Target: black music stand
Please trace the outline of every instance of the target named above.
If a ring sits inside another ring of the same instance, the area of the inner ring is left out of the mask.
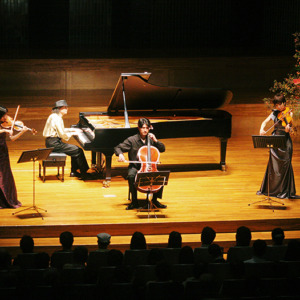
[[[270,170],[271,152],[271,148],[285,148],[286,146],[286,136],[282,135],[263,136],[259,135],[253,135],[252,137],[254,148],[268,148],[269,150],[268,174],[268,193],[267,197],[263,200],[256,201],[247,205],[249,206],[253,204],[261,202],[268,201],[270,207],[271,207],[273,211],[274,213],[274,207],[272,206],[272,202],[275,202],[283,205],[285,204],[281,202],[276,200],[271,199],[269,195],[270,175]]]
[[[31,161],[33,162],[33,204],[32,206],[18,211],[19,212],[12,213],[12,215],[16,215],[18,213],[28,210],[32,209],[34,210],[44,219],[43,217],[38,210],[42,210],[46,212],[47,212],[47,210],[40,208],[35,205],[35,162],[39,160],[46,160],[54,148],[44,148],[46,149],[41,149],[25,151],[22,153],[17,163],[23,163]]]
[[[149,195],[154,193],[156,193],[152,191],[152,186],[164,186],[168,184],[168,182],[170,171],[159,171],[155,172],[141,172],[137,173],[135,184],[136,184],[137,188],[140,187],[150,186],[147,192],[147,196],[146,201],[147,199],[147,203],[148,219],[149,217],[149,212],[153,210],[155,217],[156,219],[157,217],[155,213],[155,208],[156,210],[158,208],[153,204],[152,200],[153,199],[149,200]]]

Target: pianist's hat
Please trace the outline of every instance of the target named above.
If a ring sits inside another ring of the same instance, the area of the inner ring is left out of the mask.
[[[108,244],[110,243],[111,235],[107,233],[99,233],[98,235],[97,233],[98,241],[99,242]]]
[[[65,106],[68,106],[67,102],[65,101],[67,100],[59,100],[55,102],[55,106],[52,108],[57,108]]]

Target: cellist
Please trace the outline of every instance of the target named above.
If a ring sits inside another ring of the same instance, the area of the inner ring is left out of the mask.
[[[142,118],[138,120],[138,129],[139,133],[129,137],[113,149],[115,153],[118,157],[118,161],[122,162],[126,161],[125,157],[123,153],[128,152],[129,161],[131,161],[128,168],[128,179],[129,187],[132,197],[132,202],[127,206],[126,210],[131,210],[139,207],[137,199],[137,191],[135,185],[135,178],[137,173],[140,168],[140,164],[134,162],[139,160],[138,156],[138,152],[141,147],[147,145],[147,136],[149,136],[151,145],[157,148],[161,152],[165,152],[165,147],[163,143],[157,140],[156,136],[152,133],[149,132],[151,125],[150,121],[146,118]],[[162,197],[162,193],[163,187],[158,192],[153,194],[152,203],[158,208],[166,208],[167,206],[160,203],[157,199]]]
[[[283,94],[276,94],[273,99],[274,111],[262,122],[260,130],[260,135],[266,134],[265,127],[269,121],[273,120],[274,122],[272,135],[282,135],[286,136],[286,146],[284,149],[280,149],[271,148],[271,154],[265,175],[260,190],[256,193],[259,195],[263,194],[268,196],[268,172],[270,171],[269,195],[275,197],[282,199],[287,198],[294,198],[296,193],[293,169],[292,164],[293,144],[290,136],[292,116],[292,112],[286,107],[286,100]]]

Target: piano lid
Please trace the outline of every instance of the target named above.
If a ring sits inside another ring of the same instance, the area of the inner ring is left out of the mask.
[[[219,88],[180,87],[164,86],[159,86],[148,83],[151,73],[122,73],[118,81],[108,106],[108,111],[115,111],[124,110],[122,79],[123,78],[126,100],[127,110],[165,110],[200,109],[216,109],[226,105],[231,101],[233,95],[231,91]]]

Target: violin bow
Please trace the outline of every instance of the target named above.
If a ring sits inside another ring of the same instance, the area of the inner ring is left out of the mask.
[[[17,116],[19,111],[20,105],[18,105],[15,113],[11,128],[11,129],[13,133],[13,130]]]

